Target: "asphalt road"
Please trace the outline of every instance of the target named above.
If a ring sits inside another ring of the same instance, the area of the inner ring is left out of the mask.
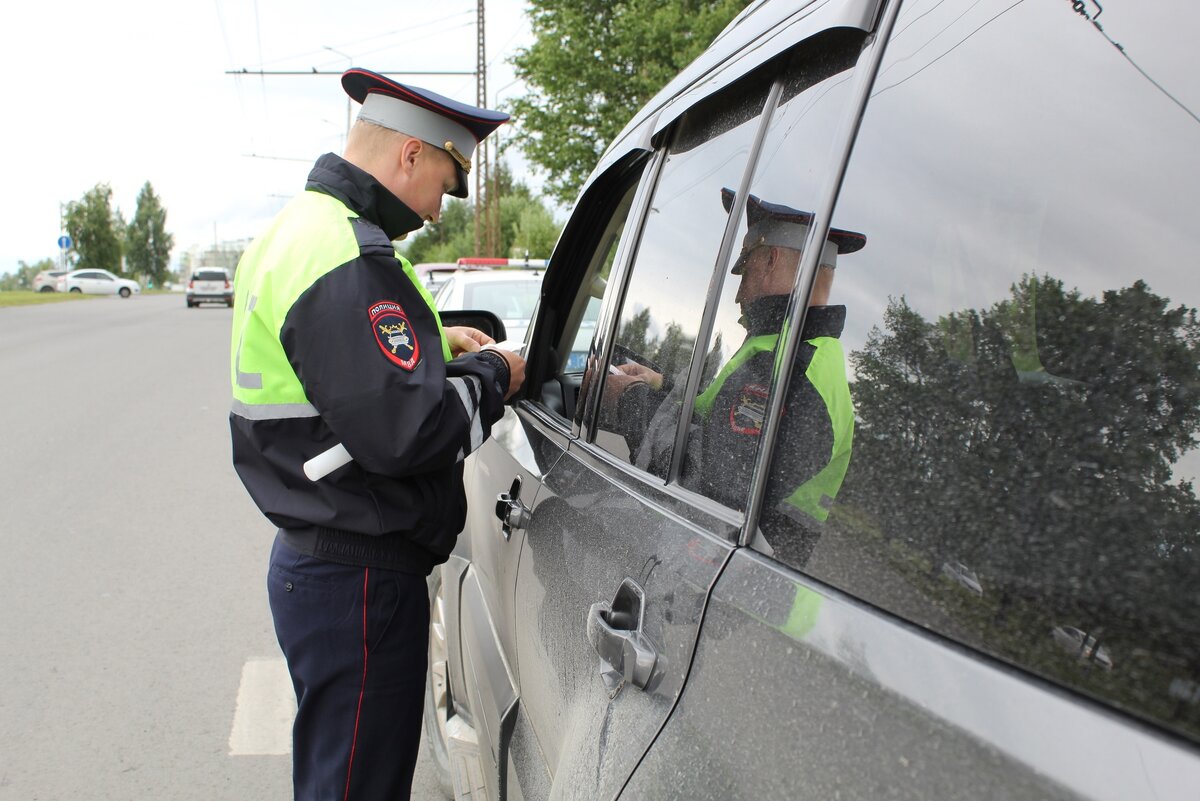
[[[188,310],[181,295],[161,295],[0,309],[0,504],[0,801],[290,799],[290,720],[295,707],[266,604],[265,571],[274,530],[248,499],[231,466],[228,435],[230,310],[214,306]],[[438,799],[432,766],[422,753],[412,798]]]

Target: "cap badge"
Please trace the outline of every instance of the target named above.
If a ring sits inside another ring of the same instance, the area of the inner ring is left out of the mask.
[[[460,152],[452,141],[447,140],[444,144],[444,148],[455,160],[462,168],[465,172],[469,173],[471,169],[471,160],[469,159]]]

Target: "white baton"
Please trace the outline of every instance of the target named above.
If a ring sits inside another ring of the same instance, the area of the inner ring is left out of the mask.
[[[342,444],[339,443],[329,449],[306,461],[303,466],[304,475],[312,481],[318,481],[337,469],[353,461],[352,457]],[[507,340],[503,342],[483,346],[481,349],[494,349],[505,350],[520,354],[525,348],[525,342]]]

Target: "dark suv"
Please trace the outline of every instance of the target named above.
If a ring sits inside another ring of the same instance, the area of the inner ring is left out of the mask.
[[[503,799],[1194,799],[1200,796],[1200,452],[1200,278],[1193,266],[1200,247],[1200,75],[1193,49],[1200,8],[1192,4],[995,0],[754,2],[612,143],[583,191],[550,262],[529,339],[526,389],[468,465],[469,517],[454,556],[434,574],[428,722],[435,758],[450,771],[460,797]],[[581,325],[594,320],[586,359],[570,360]]]

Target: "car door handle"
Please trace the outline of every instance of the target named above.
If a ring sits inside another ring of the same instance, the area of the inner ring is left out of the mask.
[[[656,647],[643,631],[645,598],[643,589],[629,577],[622,582],[612,603],[598,602],[590,607],[587,619],[587,637],[602,660],[602,674],[620,674],[627,682],[641,689],[648,689],[651,682],[661,675],[661,661]]]
[[[510,539],[513,529],[525,529],[530,523],[532,514],[530,509],[522,503],[519,496],[522,485],[522,477],[516,476],[508,492],[498,494],[495,510],[496,516],[502,523],[501,531],[506,541]]]

